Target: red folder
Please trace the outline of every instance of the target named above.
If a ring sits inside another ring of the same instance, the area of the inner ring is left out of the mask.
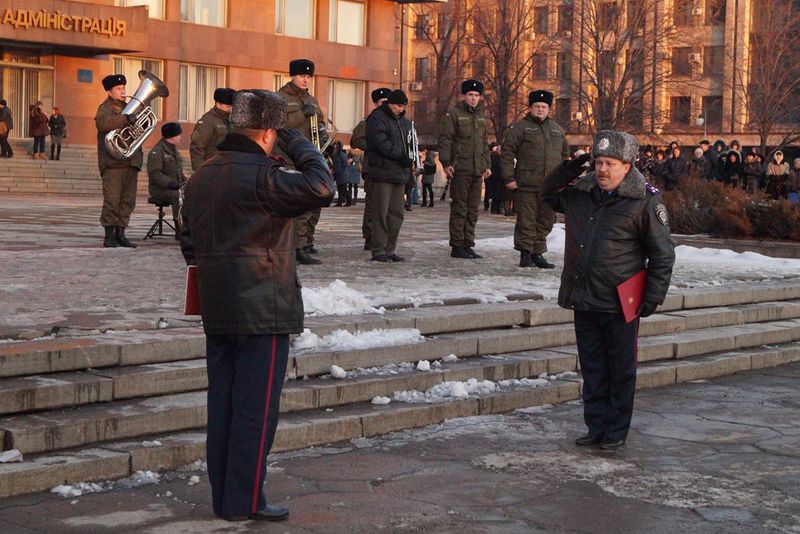
[[[646,285],[647,273],[646,269],[644,269],[633,276],[626,281],[617,286],[618,293],[625,320],[629,323],[638,317],[637,311],[642,301]]]
[[[184,315],[201,315],[200,304],[197,280],[196,265],[189,265],[187,269],[185,300]]]

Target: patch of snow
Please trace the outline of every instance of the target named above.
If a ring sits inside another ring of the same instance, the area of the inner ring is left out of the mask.
[[[310,288],[302,287],[302,295],[305,314],[311,316],[350,315],[368,313],[384,313],[385,309],[373,307],[364,295],[353,289],[348,287],[346,283],[338,278],[326,287]]]
[[[298,350],[309,349],[317,347],[319,341],[319,337],[315,334],[308,328],[304,328],[303,332],[293,340],[292,349]]]
[[[160,474],[148,470],[146,471],[138,470],[128,478],[122,480],[117,483],[118,486],[126,488],[135,488],[147,485],[157,485],[160,481]]]
[[[476,394],[480,395],[494,392],[498,386],[493,382],[488,380],[478,381],[475,377],[464,382],[446,381],[440,384],[435,385],[424,392],[413,390],[397,391],[392,394],[392,399],[396,401],[408,403],[439,403],[454,399],[466,398],[471,394]]]
[[[420,360],[417,364],[416,369],[419,371],[429,371],[431,370],[431,366],[430,361],[426,360]]]
[[[88,483],[80,482],[69,485],[59,485],[51,489],[50,492],[64,498],[69,498],[78,497],[89,494],[104,492],[113,488],[111,486],[98,483]]]
[[[347,375],[346,371],[342,368],[336,365],[332,365],[330,371],[331,376],[332,376],[337,379],[342,379],[346,377]]]
[[[425,340],[418,329],[376,329],[364,332],[358,330],[354,333],[344,330],[335,330],[329,335],[321,338],[306,328],[303,333],[295,339],[292,347],[296,350],[308,349],[319,350],[350,350],[403,345],[421,343]]]
[[[0,463],[6,463],[23,462],[23,455],[19,450],[15,449],[11,449],[0,453]]]
[[[451,363],[459,361],[459,359],[456,355],[451,353],[447,355],[442,358],[442,362],[449,363]]]
[[[388,404],[392,401],[389,397],[379,396],[375,396],[371,401],[372,404],[377,405],[383,405]]]
[[[190,486],[193,486],[199,483],[200,481],[199,477],[196,475],[192,475],[194,476],[191,476],[187,484]]]
[[[142,442],[142,446],[146,448],[159,447],[160,447],[164,444],[160,441],[158,440],[155,440],[151,441],[144,441]]]
[[[549,385],[549,381],[544,379],[538,378],[534,379],[528,378],[524,378],[522,379],[512,379],[499,381],[497,384],[502,388],[519,387],[534,387],[532,388],[543,387]]]

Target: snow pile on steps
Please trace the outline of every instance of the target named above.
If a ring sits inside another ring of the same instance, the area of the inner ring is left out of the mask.
[[[421,343],[425,340],[418,329],[377,329],[365,332],[357,331],[353,333],[343,329],[337,330],[326,336],[320,337],[308,329],[304,329],[303,333],[296,337],[291,348],[295,350],[353,350]]]
[[[357,291],[348,287],[346,283],[339,279],[337,279],[326,287],[310,288],[306,287],[302,288],[302,294],[305,316],[351,315],[369,313],[384,313],[385,309],[372,307],[366,297]]]

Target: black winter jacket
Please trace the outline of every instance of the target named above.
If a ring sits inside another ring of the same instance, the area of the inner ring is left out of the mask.
[[[560,306],[574,310],[622,313],[616,287],[646,267],[648,274],[643,301],[655,304],[663,303],[669,287],[675,257],[666,210],[657,189],[646,183],[643,175],[633,167],[614,194],[604,196],[597,185],[594,172],[586,173],[572,185],[566,185],[576,177],[563,164],[549,174],[545,181],[543,199],[554,209],[565,214],[566,226],[565,259],[558,300]]]
[[[293,217],[330,204],[335,188],[327,164],[318,150],[298,133],[285,149],[299,170],[290,170],[265,154],[261,147],[246,137],[231,132],[218,146],[218,153],[199,168],[187,182],[182,213],[184,223],[181,238],[181,247],[187,263],[197,265],[198,286],[204,329],[207,335],[245,335],[298,333],[302,331],[304,312],[300,286],[296,273]]]
[[[408,156],[407,136],[412,124],[405,118],[404,114],[399,117],[395,116],[388,104],[384,103],[370,114],[367,120],[366,138],[367,142],[367,157],[369,161],[369,179],[374,182],[405,184],[411,180],[411,162]]]

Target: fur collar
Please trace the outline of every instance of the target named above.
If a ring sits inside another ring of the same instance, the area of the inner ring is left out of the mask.
[[[243,135],[235,133],[229,133],[217,147],[219,151],[230,151],[250,153],[266,155],[263,149],[256,143],[247,137]]]
[[[633,166],[618,188],[617,193],[620,197],[624,197],[638,199],[644,199],[646,196],[646,181],[644,177],[636,167]],[[592,171],[577,180],[574,185],[575,189],[584,192],[588,192],[597,186],[595,171]]]

